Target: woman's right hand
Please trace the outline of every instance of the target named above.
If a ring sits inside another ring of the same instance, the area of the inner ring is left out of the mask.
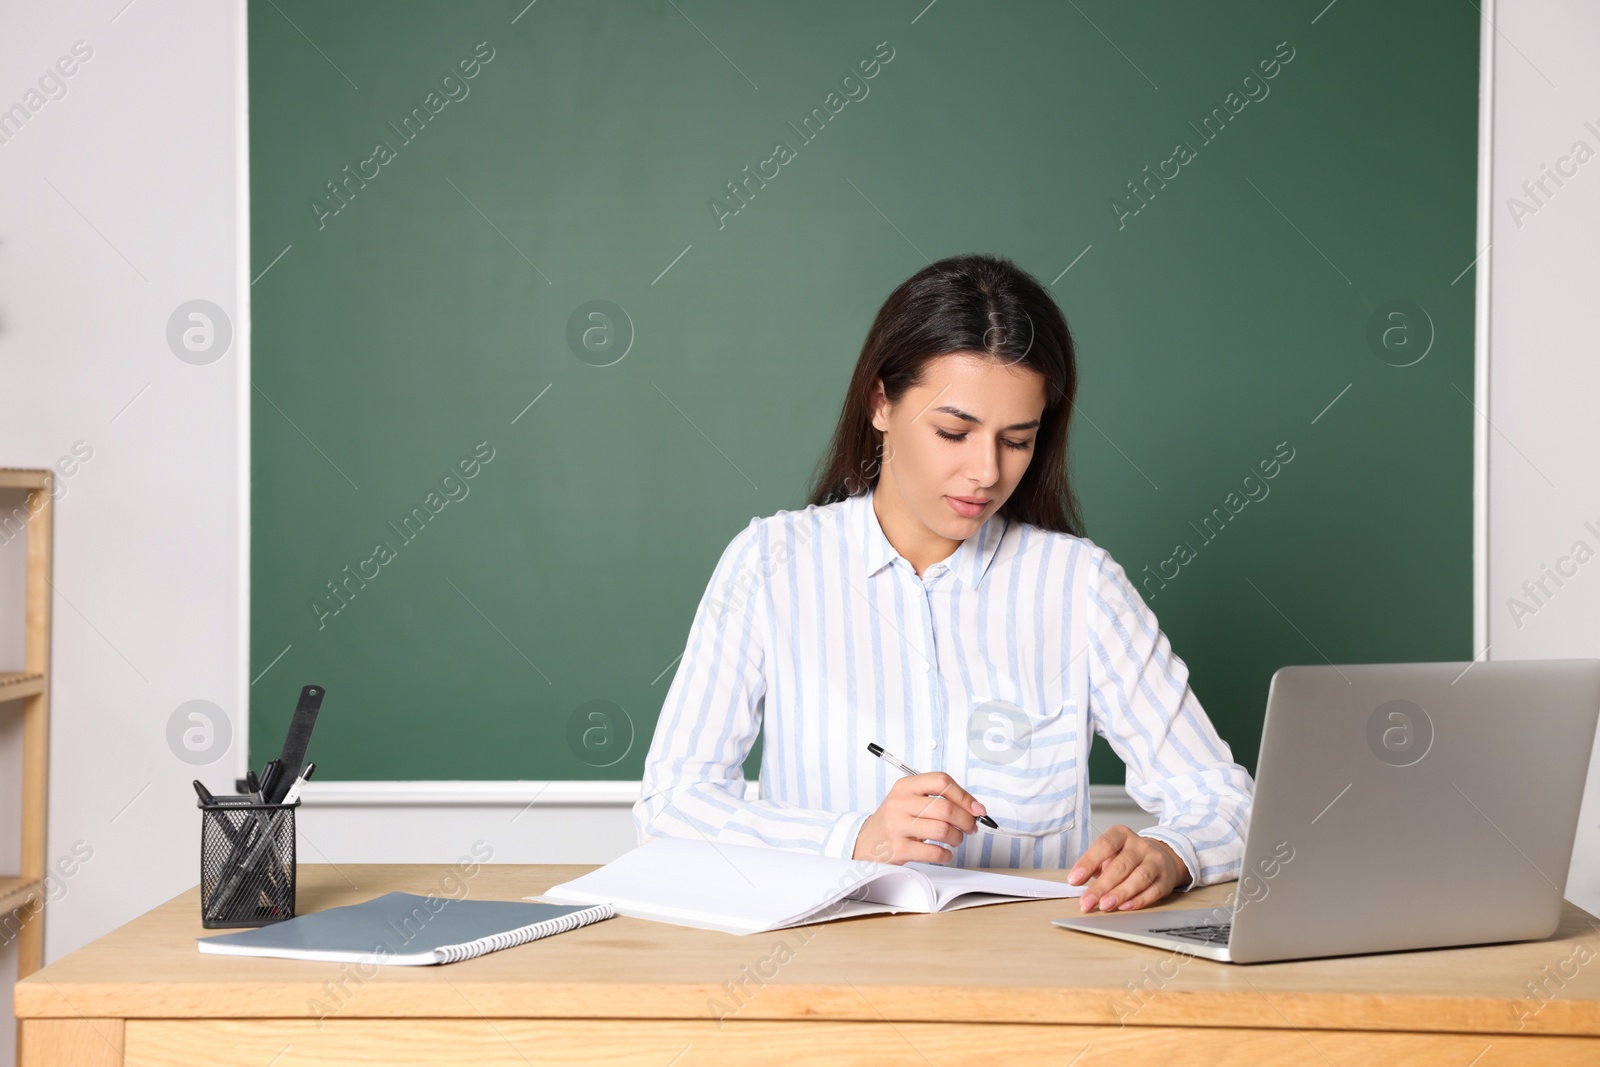
[[[952,857],[951,851],[929,841],[943,842],[953,848],[976,828],[976,817],[986,814],[986,809],[943,771],[898,778],[880,806],[864,822],[858,834],[852,858],[899,864],[909,861],[948,863]]]

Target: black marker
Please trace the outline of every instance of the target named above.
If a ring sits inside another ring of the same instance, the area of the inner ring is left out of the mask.
[[[274,786],[281,768],[278,758],[274,757],[266,763],[258,780],[259,791],[263,798],[263,804]]]
[[[907,765],[875,743],[869,743],[867,747],[870,753],[895,767],[907,776],[915,776],[921,773]],[[986,815],[976,817],[977,821],[993,829],[999,828],[993,819]]]

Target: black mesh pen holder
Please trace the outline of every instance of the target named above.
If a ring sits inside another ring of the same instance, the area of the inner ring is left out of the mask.
[[[202,824],[200,896],[204,928],[257,927],[294,917],[296,896],[295,808],[299,806],[298,799],[292,804],[221,803],[201,806]]]

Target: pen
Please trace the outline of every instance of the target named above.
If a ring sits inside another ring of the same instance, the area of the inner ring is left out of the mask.
[[[226,815],[218,814],[215,824],[223,833],[235,851],[248,845],[249,829],[242,826],[235,828]],[[250,798],[237,798],[231,797],[220,799],[216,797],[197,779],[192,783],[200,799],[201,806],[208,808],[221,808],[227,803],[236,803]]]
[[[265,900],[272,915],[282,917],[282,908],[275,903],[276,895],[282,892],[278,877],[277,867],[268,867],[265,872],[267,878],[272,887],[273,893],[269,894],[264,891],[260,899]],[[292,784],[282,803],[287,806],[297,803],[299,790],[316,765],[310,764],[300,778]],[[258,792],[257,796],[258,802],[262,802]],[[258,911],[262,908],[258,904]]]
[[[286,806],[298,803],[301,790],[305,784],[313,775],[316,768],[316,763],[307,763],[303,770],[285,794],[281,803]],[[275,889],[279,888],[276,873],[272,868],[265,873]],[[272,914],[281,916],[283,910],[273,903],[271,907]]]
[[[876,743],[869,743],[867,747],[872,755],[883,760],[896,768],[907,776],[915,776],[922,773],[907,765]],[[997,823],[987,815],[977,816],[977,821],[993,829],[998,829]]]
[[[305,783],[311,779],[316,767],[316,763],[307,763],[301,774],[292,784],[281,802],[286,805],[298,802],[300,792]]]

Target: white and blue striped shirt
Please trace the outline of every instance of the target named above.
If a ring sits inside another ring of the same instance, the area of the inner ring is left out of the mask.
[[[669,688],[644,769],[643,794],[633,813],[641,842],[663,835],[851,856],[858,832],[900,774],[866,749],[874,741],[921,771],[944,770],[984,803],[999,832],[980,827],[955,848],[952,865],[1065,868],[1092,843],[1087,779],[1091,729],[1101,733],[1127,765],[1127,791],[1160,822],[1142,833],[1172,845],[1201,886],[1238,877],[1254,786],[1187,687],[1188,671],[1120,566],[1090,540],[992,516],[947,559],[918,574],[886,539],[867,492],[843,501],[754,519],[726,548],[691,623],[684,657]],[[759,799],[747,799],[742,764],[763,729]]]

